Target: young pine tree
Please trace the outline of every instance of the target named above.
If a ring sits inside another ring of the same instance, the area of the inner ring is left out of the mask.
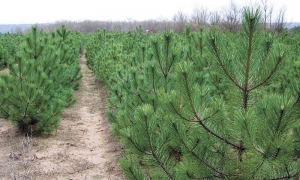
[[[60,62],[60,50],[51,44],[51,35],[39,32],[38,31],[35,25],[27,35],[26,40],[23,44],[16,60],[16,62],[9,63],[9,73],[2,76],[0,80],[0,89],[1,93],[0,102],[0,115],[17,124],[22,131],[36,133],[49,132],[58,127],[61,113],[63,112],[64,108],[74,102],[72,86],[66,86],[65,83],[60,80],[65,79],[64,74],[68,67]]]

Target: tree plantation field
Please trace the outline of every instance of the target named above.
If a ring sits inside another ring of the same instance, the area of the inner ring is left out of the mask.
[[[154,34],[145,33],[141,26],[130,32],[108,32],[104,29],[99,29],[97,33],[84,34],[69,31],[63,26],[51,33],[39,31],[34,26],[29,34],[12,36],[0,35],[2,42],[13,42],[9,48],[5,43],[0,43],[0,59],[5,70],[0,75],[0,102],[2,157],[0,169],[6,172],[6,177],[14,179],[37,179],[49,177],[55,179],[179,179],[300,179],[300,173],[300,108],[300,85],[299,81],[300,53],[299,49],[300,31],[290,32],[286,30],[279,34],[263,26],[260,10],[245,7],[242,12],[242,20],[238,31],[225,31],[217,27],[201,28],[193,32],[190,27],[186,26],[184,33],[179,34],[172,31]]]

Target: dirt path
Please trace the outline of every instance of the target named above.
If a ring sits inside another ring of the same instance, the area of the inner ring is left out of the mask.
[[[62,116],[60,127],[51,135],[40,137],[35,137],[19,135],[13,125],[0,119],[0,179],[13,179],[14,176],[18,179],[70,179],[76,180],[93,179],[112,180],[125,179],[118,164],[118,159],[123,151],[122,147],[118,142],[111,134],[109,129],[110,125],[106,118],[105,111],[107,106],[106,101],[107,92],[103,84],[96,80],[92,72],[87,68],[85,56],[80,59],[83,76],[81,86],[79,90],[74,93],[77,101],[73,106],[65,110]]]

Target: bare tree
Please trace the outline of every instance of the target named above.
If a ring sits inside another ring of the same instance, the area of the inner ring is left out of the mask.
[[[191,16],[191,21],[192,25],[196,25],[198,29],[199,26],[206,26],[208,25],[209,15],[210,15],[207,8],[201,7],[201,8],[197,6],[197,7],[194,8]]]
[[[264,26],[265,31],[267,27],[267,11],[268,5],[267,4],[267,0],[261,0],[263,13],[264,17],[264,18],[263,22]]]
[[[173,18],[174,26],[174,30],[179,33],[183,33],[185,29],[185,25],[187,24],[188,20],[188,15],[185,13],[181,11],[178,11],[175,15],[174,13],[172,20]]]
[[[224,14],[224,21],[223,25],[225,29],[230,31],[235,32],[239,30],[240,14],[240,8],[232,1],[231,1],[228,9],[225,9]]]
[[[268,15],[269,13],[269,28],[273,27],[272,26],[272,22],[273,12],[273,5],[270,9]]]
[[[264,28],[265,30],[269,28],[271,28],[272,23],[272,19],[273,7],[272,5],[269,5],[267,0],[261,0],[262,5],[263,17],[263,22]],[[269,21],[269,25],[268,23]]]
[[[274,30],[279,33],[283,32],[285,28],[286,23],[285,20],[286,22],[285,18],[286,8],[284,7],[280,9],[276,19],[275,20],[273,27]]]
[[[210,23],[212,26],[219,25],[220,25],[222,20],[221,15],[219,11],[213,11],[215,12],[211,12],[209,18],[210,16]]]
[[[156,29],[163,31],[168,31],[172,29],[172,24],[174,23],[166,18],[162,17],[161,17],[157,20],[159,21],[158,26],[158,28]]]

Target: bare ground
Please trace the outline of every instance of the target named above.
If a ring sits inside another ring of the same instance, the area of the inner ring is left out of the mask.
[[[119,144],[117,139],[111,135],[110,126],[105,113],[107,106],[106,101],[107,93],[103,84],[96,80],[92,72],[87,68],[85,56],[80,59],[81,65],[81,69],[83,76],[81,86],[79,90],[74,93],[77,101],[73,106],[65,110],[62,116],[60,126],[54,133],[40,137],[33,137],[29,135],[20,134],[17,130],[15,126],[0,118],[0,179],[41,179],[54,180],[59,179],[78,180],[91,179],[112,180],[125,179],[121,171],[118,163],[118,159],[124,152],[123,147]]]

